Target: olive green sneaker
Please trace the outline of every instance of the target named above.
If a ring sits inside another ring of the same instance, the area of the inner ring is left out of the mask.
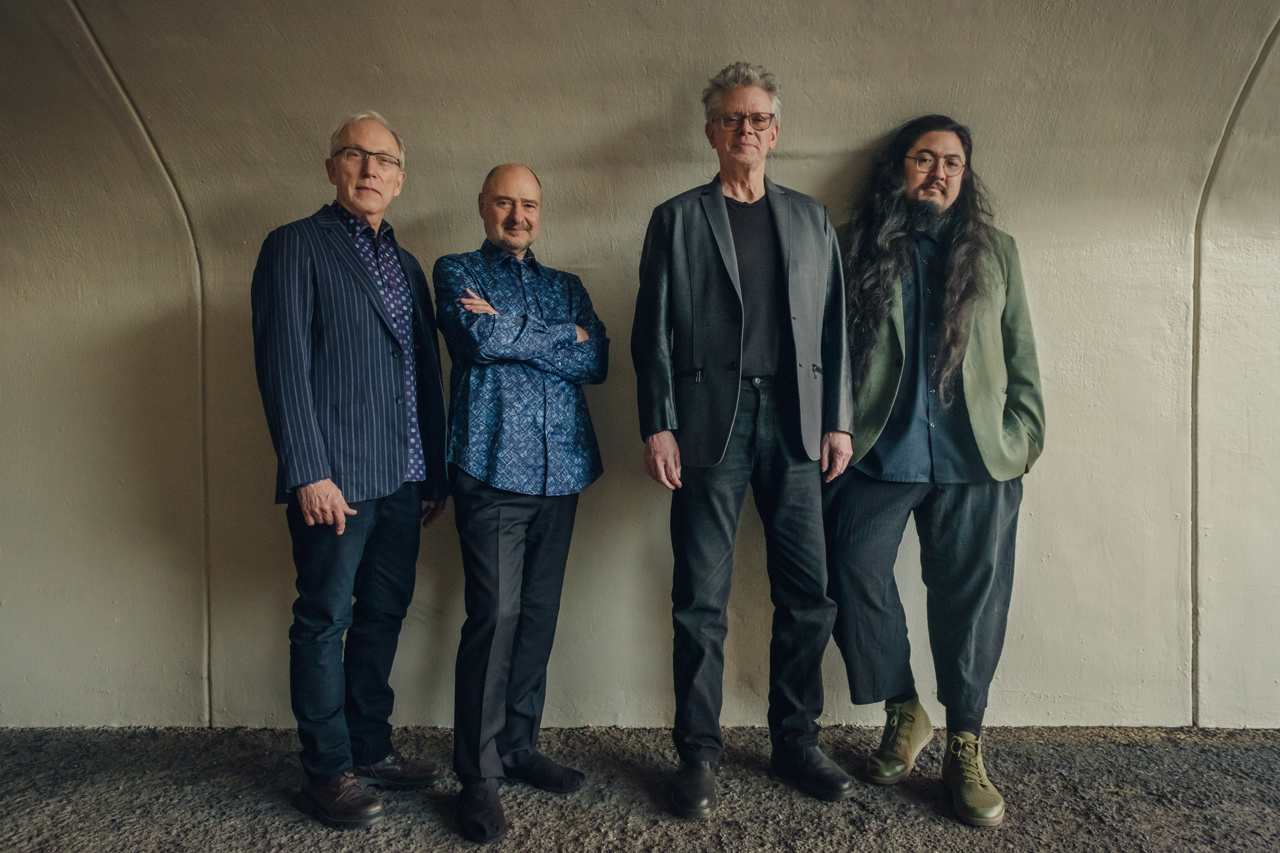
[[[1004,817],[1005,805],[1003,798],[987,776],[981,753],[981,740],[968,732],[948,733],[947,748],[943,759],[942,778],[951,795],[954,807],[961,820],[974,826],[991,827],[998,826]]]
[[[866,769],[869,780],[875,783],[887,785],[899,782],[910,773],[919,754],[933,738],[933,727],[917,697],[902,703],[885,703],[887,718],[880,745],[867,760]]]

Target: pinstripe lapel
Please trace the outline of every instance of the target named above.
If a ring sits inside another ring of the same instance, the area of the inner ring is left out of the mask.
[[[318,225],[324,230],[326,237],[338,258],[345,264],[352,277],[365,293],[390,335],[395,336],[392,320],[374,281],[358,254],[350,236],[328,207],[324,207],[314,217]]]
[[[703,190],[701,201],[712,233],[727,271],[740,300],[742,295],[736,256],[726,206],[718,174]]]

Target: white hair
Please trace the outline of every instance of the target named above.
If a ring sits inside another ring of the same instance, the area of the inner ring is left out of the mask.
[[[363,110],[345,119],[331,135],[329,150],[329,158],[337,152],[339,142],[343,134],[352,126],[364,121],[372,121],[382,126],[392,135],[398,147],[401,170],[404,170],[405,158],[405,148],[403,140],[399,133],[391,127],[385,118],[378,112],[371,110]]]
[[[729,65],[712,78],[702,94],[705,117],[708,122],[714,119],[722,98],[726,94],[740,88],[749,87],[759,88],[769,95],[771,100],[771,108],[776,120],[780,120],[780,102],[781,86],[776,76],[761,66],[741,61]]]

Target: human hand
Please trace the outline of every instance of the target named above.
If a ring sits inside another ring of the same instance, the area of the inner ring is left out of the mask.
[[[436,501],[423,501],[421,517],[421,524],[424,529],[429,527],[443,512],[447,503],[447,496]]]
[[[461,297],[459,301],[463,308],[471,313],[495,315],[499,314],[487,301],[477,296],[470,288],[466,288],[466,292],[470,297]]]
[[[829,482],[844,472],[852,456],[851,437],[849,433],[841,431],[830,431],[823,435],[821,446],[821,471],[826,474],[824,481]]]
[[[671,490],[680,488],[682,484],[680,479],[681,467],[679,447],[671,430],[666,430],[649,436],[646,440],[645,459],[646,471],[651,478]]]
[[[295,493],[305,522],[309,527],[317,524],[334,525],[336,535],[342,535],[345,529],[346,517],[350,515],[356,515],[357,511],[349,507],[340,490],[331,479],[326,478],[313,484],[297,487]]]

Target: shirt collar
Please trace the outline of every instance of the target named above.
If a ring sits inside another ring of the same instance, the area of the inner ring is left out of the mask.
[[[354,239],[366,234],[374,239],[390,237],[394,243],[394,229],[386,219],[382,221],[376,234],[374,234],[372,227],[357,218],[335,200],[330,206],[334,213],[350,236]]]
[[[486,239],[482,244],[480,252],[483,257],[493,262],[500,262],[507,258],[516,263],[528,263],[535,272],[540,272],[541,266],[537,260],[532,249],[527,249],[523,259],[518,260]]]

